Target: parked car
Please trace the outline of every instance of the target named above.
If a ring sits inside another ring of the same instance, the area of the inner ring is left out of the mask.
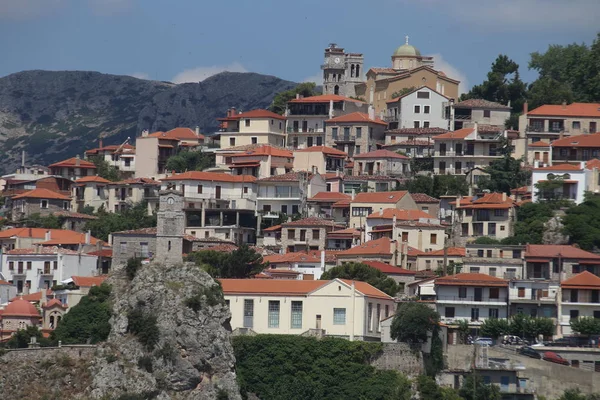
[[[523,346],[518,349],[517,352],[522,355],[533,358],[537,359],[541,359],[542,355],[534,349],[531,347],[527,346]]]
[[[502,339],[502,344],[509,345],[528,345],[529,343],[525,340],[524,340],[517,336],[513,335],[504,335]]]
[[[546,344],[546,346],[555,347],[578,347],[580,346],[578,338],[574,337],[564,337],[555,340]]]
[[[477,337],[473,342],[473,344],[480,345],[484,345],[491,346],[493,345],[493,341],[491,338],[485,337]]]
[[[543,356],[543,360],[563,365],[570,365],[569,361],[563,358],[559,355],[553,352],[545,352]]]

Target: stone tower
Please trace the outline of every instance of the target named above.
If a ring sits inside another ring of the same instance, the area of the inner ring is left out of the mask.
[[[324,64],[322,65],[323,75],[323,94],[337,94],[348,97],[356,96],[355,85],[363,81],[364,69],[363,71],[364,58],[362,54],[356,53],[345,53],[343,48],[339,48],[335,43],[331,43],[325,50]]]
[[[182,262],[183,241],[185,226],[184,198],[182,192],[170,189],[159,192],[159,210],[157,214],[157,221],[156,252],[155,259],[160,262],[170,265]]]

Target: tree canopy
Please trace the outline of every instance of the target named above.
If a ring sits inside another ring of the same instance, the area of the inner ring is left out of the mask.
[[[165,169],[169,171],[174,171],[178,173],[189,171],[201,171],[215,166],[215,157],[214,153],[208,153],[196,150],[185,150],[168,158]]]
[[[418,175],[413,178],[405,181],[399,185],[399,190],[407,190],[411,193],[424,193],[430,196],[438,198],[443,195],[467,195],[469,191],[469,184],[464,176],[452,175],[438,175],[430,176]]]
[[[519,313],[514,315],[509,319],[486,319],[480,329],[480,335],[494,338],[502,335],[509,334],[519,336],[530,339],[536,338],[540,335],[547,337],[551,337],[555,332],[554,322],[549,318],[535,318],[525,315]]]
[[[504,244],[510,244],[514,245],[523,244],[543,244],[544,225],[553,215],[553,209],[549,204],[541,203],[526,203],[517,208],[517,220],[514,226],[514,235],[506,238],[501,241]]]
[[[20,221],[26,227],[34,227],[48,229],[62,229],[63,222],[63,218],[53,215],[42,216],[38,213],[35,213],[28,216],[27,218]]]
[[[392,92],[391,99],[394,99],[400,97],[413,91],[416,90],[416,87],[414,86],[411,87],[403,88],[393,93]]]
[[[362,263],[350,262],[352,263],[345,263],[340,266],[337,266],[325,272],[321,275],[321,279],[325,280],[336,279],[334,278],[354,280],[366,282],[391,296],[395,296],[398,292],[400,288],[396,281],[377,269]]]
[[[477,374],[472,374],[466,377],[459,391],[460,397],[465,400],[500,400],[502,397],[499,386],[492,384],[486,384],[482,376]]]
[[[586,194],[584,202],[580,204],[567,209],[565,217],[563,219],[564,229],[564,233],[569,236],[569,239],[572,244],[576,244],[581,248],[589,251],[600,248],[600,197],[590,194]]]
[[[306,82],[298,85],[294,88],[289,90],[278,93],[274,96],[273,102],[269,108],[270,111],[283,115],[286,109],[288,102],[296,97],[297,94],[307,97],[314,96],[319,94],[316,90],[316,84],[312,82]]]
[[[210,250],[204,250],[191,253],[187,256],[187,260],[194,262],[206,271],[214,278],[246,278],[251,277],[263,271],[268,266],[263,261],[262,255],[261,255],[247,245],[245,243],[235,250],[229,253]]]
[[[90,161],[94,163],[96,167],[97,175],[101,177],[110,181],[120,181],[119,170],[114,166],[110,165],[110,163],[103,158],[98,156],[90,156]]]
[[[493,161],[490,165],[483,169],[488,175],[481,178],[477,184],[480,189],[487,189],[493,192],[503,192],[510,196],[511,190],[523,186],[527,184],[530,174],[521,168],[521,160],[518,160],[511,156],[513,148],[507,139],[503,137],[498,150],[502,157]]]
[[[571,329],[575,332],[579,334],[586,335],[596,335],[600,334],[600,319],[592,317],[580,317],[575,319],[571,319],[570,322]]]
[[[43,337],[43,333],[38,327],[34,326],[29,326],[25,329],[20,329],[10,338],[6,344],[6,347],[11,348],[27,348],[30,342],[32,337],[36,338],[37,343],[42,347],[52,346],[52,341],[48,339]]]
[[[434,332],[439,325],[440,317],[438,313],[427,305],[422,303],[412,302],[399,303],[399,305],[393,319],[390,332],[393,340],[411,343],[423,343],[427,341],[428,332]]]
[[[140,202],[126,209],[116,213],[106,211],[102,209],[98,211],[95,215],[98,219],[87,222],[84,229],[91,231],[91,235],[104,241],[108,241],[109,234],[120,231],[152,227],[156,226],[156,215],[148,215],[147,202]]]

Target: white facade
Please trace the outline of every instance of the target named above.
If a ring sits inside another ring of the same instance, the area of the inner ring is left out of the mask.
[[[229,208],[232,209],[256,210],[257,186],[254,177],[249,176],[247,182],[240,181],[238,182],[229,182],[214,180],[170,180],[169,183],[175,185],[175,189],[183,192],[186,203],[194,200],[201,201],[221,200],[229,201]],[[167,189],[167,182],[163,181],[162,186],[162,190]]]
[[[567,199],[573,200],[577,204],[584,202],[584,195],[587,187],[586,182],[592,178],[592,171],[584,169],[583,162],[580,169],[575,169],[570,165],[556,165],[548,167],[534,168],[532,174],[532,202],[540,202],[539,190],[536,186],[537,183],[551,179],[563,179],[564,183],[560,188],[555,189],[557,195]]]
[[[387,103],[387,115],[385,117],[388,122],[397,122],[398,124],[394,129],[409,128],[438,128],[449,129],[449,119],[446,118],[446,107],[449,106],[449,99],[433,90],[427,87],[423,87],[405,96],[394,102]]]
[[[508,295],[506,287],[487,287],[459,286],[435,285],[437,310],[440,314],[442,323],[451,324],[461,320],[467,320],[471,326],[480,326],[487,318],[507,318],[508,306]]]

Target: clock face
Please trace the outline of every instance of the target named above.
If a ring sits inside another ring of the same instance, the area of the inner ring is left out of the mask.
[[[171,205],[174,204],[174,198],[170,197],[167,199],[167,203]]]
[[[338,57],[337,56],[334,60],[335,63],[338,64],[340,63],[340,58]]]

